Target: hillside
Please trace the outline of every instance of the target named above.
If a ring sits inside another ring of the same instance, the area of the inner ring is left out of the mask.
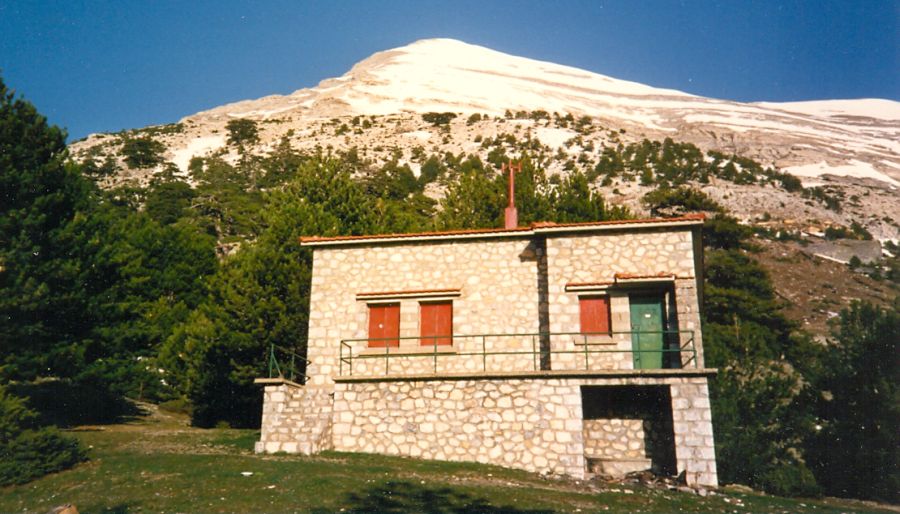
[[[419,174],[424,154],[476,155],[486,163],[492,148],[482,142],[500,137],[529,141],[529,153],[542,152],[549,158],[542,163],[549,175],[564,174],[574,168],[589,170],[595,168],[607,148],[669,138],[709,151],[752,159],[760,164],[801,177],[805,186],[823,188],[847,199],[841,214],[811,205],[792,195],[754,187],[737,189],[729,183],[713,182],[706,188],[746,222],[767,215],[796,228],[834,224],[849,226],[853,220],[863,225],[878,239],[898,239],[900,212],[900,103],[876,99],[788,103],[741,103],[707,98],[620,80],[575,68],[513,56],[452,40],[434,39],[378,53],[362,61],[341,77],[325,80],[313,88],[229,104],[188,116],[176,123],[113,134],[95,134],[70,146],[76,158],[102,161],[109,156],[116,171],[107,183],[145,183],[165,166],[136,166],[125,164],[121,147],[127,139],[148,138],[163,145],[163,158],[187,176],[191,157],[219,156],[234,164],[240,157],[237,146],[228,142],[227,122],[242,119],[254,121],[258,129],[258,140],[245,144],[248,154],[263,155],[285,146],[306,154],[318,151],[347,152],[354,148],[363,159],[379,165],[393,160]],[[602,191],[615,203],[629,203],[630,185],[616,179]],[[453,113],[446,123],[426,122],[423,113]],[[505,140],[506,155],[515,158],[524,150]]]

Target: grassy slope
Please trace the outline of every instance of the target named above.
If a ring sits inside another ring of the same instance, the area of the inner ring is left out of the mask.
[[[860,503],[794,500],[730,492],[701,497],[686,493],[644,489],[632,485],[588,483],[543,478],[537,475],[476,464],[444,463],[359,454],[329,453],[314,457],[253,455],[251,449],[258,433],[244,430],[201,430],[188,427],[182,417],[156,412],[124,424],[81,428],[72,432],[91,448],[91,461],[76,468],[20,486],[0,489],[0,512],[45,512],[57,505],[73,502],[81,513],[170,512],[434,512],[446,513],[503,512],[779,512],[802,513],[881,512]]]

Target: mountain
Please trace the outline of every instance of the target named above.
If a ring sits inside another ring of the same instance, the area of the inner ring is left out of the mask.
[[[324,81],[314,88],[300,90],[286,96],[274,96],[222,106],[187,118],[208,121],[230,117],[269,119],[288,116],[321,117],[437,112],[482,113],[501,115],[507,110],[543,111],[592,116],[606,126],[621,127],[636,131],[652,139],[672,137],[698,145],[741,154],[790,171],[801,166],[800,176],[828,173],[876,178],[900,187],[900,103],[887,100],[847,100],[818,102],[768,103],[744,103],[711,99],[616,79],[580,69],[513,56],[453,40],[431,39],[376,54],[352,67],[344,76]]]
[[[469,152],[484,159],[489,150],[477,142],[509,133],[539,141],[550,153],[557,152],[561,157],[546,164],[548,173],[565,173],[567,157],[591,164],[605,147],[648,139],[661,141],[666,138],[693,144],[703,150],[743,156],[801,177],[806,185],[832,188],[851,201],[844,213],[827,212],[792,195],[712,183],[709,194],[725,202],[745,219],[774,215],[804,225],[861,223],[880,239],[900,238],[900,194],[900,102],[875,99],[774,103],[745,103],[707,98],[617,79],[581,69],[511,55],[449,39],[429,39],[372,55],[338,78],[326,79],[313,88],[229,104],[185,117],[176,124],[131,131],[130,135],[148,135],[165,145],[165,157],[185,172],[192,157],[219,153],[236,162],[238,153],[227,144],[226,122],[242,118],[256,121],[259,128],[259,143],[249,150],[262,155],[284,140],[298,150],[365,148],[365,158],[382,163],[396,158],[418,172],[421,165],[412,155],[418,146],[436,154]],[[115,154],[127,134],[96,134],[72,145],[74,156]],[[638,184],[614,184],[622,202],[634,205],[642,192]],[[449,112],[459,115],[443,127],[424,121],[421,114]],[[125,170],[117,178],[144,181],[152,170]],[[559,122],[561,115],[587,120],[592,130],[578,130],[575,123]]]

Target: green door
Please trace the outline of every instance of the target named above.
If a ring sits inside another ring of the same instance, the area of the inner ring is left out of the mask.
[[[663,332],[664,328],[663,319],[663,295],[631,295],[630,300],[630,307],[632,330],[632,344],[634,365],[634,369],[661,369],[663,361]]]

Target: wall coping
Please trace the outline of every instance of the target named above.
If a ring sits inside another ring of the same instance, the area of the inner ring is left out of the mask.
[[[282,377],[275,377],[273,378],[258,378],[254,379],[254,384],[257,385],[269,386],[276,385],[286,385],[298,388],[302,388],[305,386],[302,385]]]
[[[513,372],[492,372],[427,374],[411,376],[406,375],[352,376],[333,377],[334,382],[341,383],[390,382],[414,382],[444,380],[480,380],[539,379],[586,378],[654,378],[705,377],[710,378],[716,376],[719,370],[712,368],[701,369],[611,370],[586,371],[582,370],[552,370]]]

